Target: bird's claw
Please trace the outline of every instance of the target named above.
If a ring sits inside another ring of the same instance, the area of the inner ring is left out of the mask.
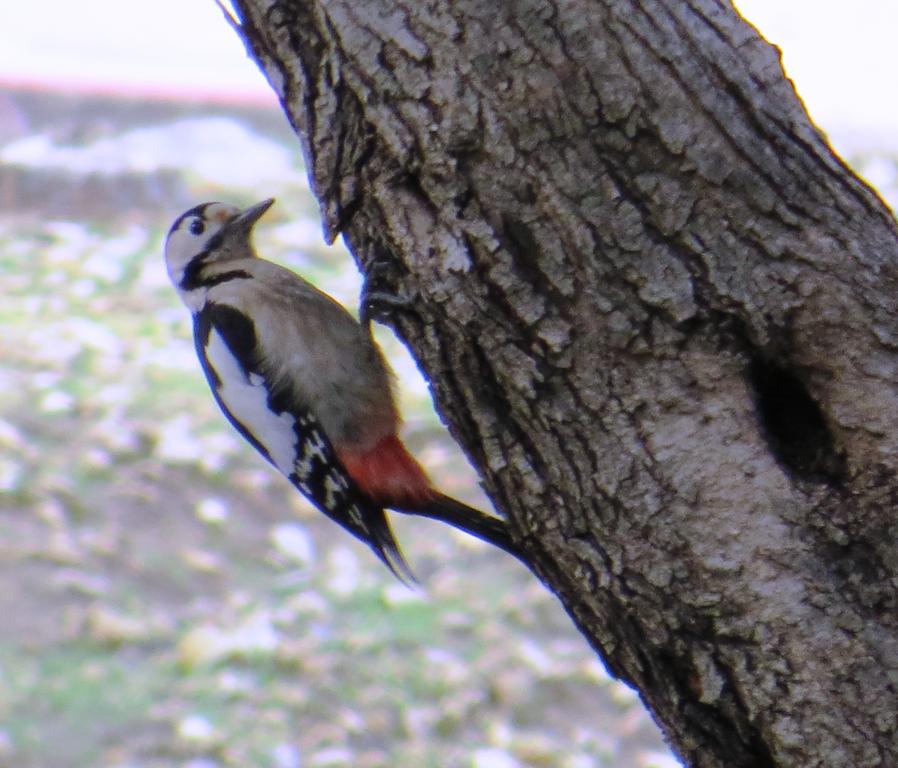
[[[412,301],[409,297],[397,295],[379,291],[364,291],[360,309],[360,323],[367,327],[373,319],[377,319],[388,315],[392,309],[404,309],[411,305]]]
[[[380,319],[387,316],[394,310],[407,308],[413,303],[411,298],[382,290],[373,290],[372,285],[380,281],[381,277],[389,266],[376,260],[369,268],[367,277],[363,285],[360,299],[359,318],[361,324],[365,327],[369,327],[372,320]]]

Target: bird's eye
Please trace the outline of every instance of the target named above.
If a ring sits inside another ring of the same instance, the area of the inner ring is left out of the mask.
[[[193,235],[197,236],[201,235],[204,231],[205,225],[202,219],[198,218],[194,218],[189,225],[189,232]]]

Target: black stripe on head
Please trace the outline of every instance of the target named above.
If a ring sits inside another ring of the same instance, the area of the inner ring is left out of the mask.
[[[191,259],[184,269],[183,276],[179,286],[182,291],[189,291],[201,287],[203,283],[201,272],[206,262],[210,257],[212,253],[211,249],[207,247]]]
[[[204,217],[205,211],[209,206],[216,204],[215,202],[208,202],[196,206],[185,212],[174,221],[168,233],[169,236],[180,227],[181,224],[186,218],[194,216]]]
[[[203,287],[209,287],[234,278],[249,278],[252,276],[241,270],[237,270],[208,278],[202,278],[201,273],[203,268],[214,252],[220,249],[223,245],[228,231],[227,226],[224,226],[207,241],[203,250],[190,260],[185,268],[181,282],[179,286],[181,290],[188,291]],[[181,216],[172,228],[172,232],[184,218],[190,215],[204,215],[206,207],[218,204],[213,202],[197,206]]]
[[[207,288],[235,279],[252,279],[252,275],[244,270],[233,270],[206,277],[202,276],[201,272],[204,265],[204,260],[210,252],[205,251],[190,262],[184,271],[184,275],[179,285],[180,289],[184,291],[189,291],[199,288]]]

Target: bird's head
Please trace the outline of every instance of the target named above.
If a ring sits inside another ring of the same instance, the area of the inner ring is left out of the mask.
[[[169,276],[176,287],[182,288],[188,268],[195,261],[195,266],[239,258],[254,256],[250,241],[251,232],[254,225],[275,201],[272,197],[243,210],[235,206],[218,202],[205,203],[190,209],[176,219],[169,230],[165,246],[165,260]]]

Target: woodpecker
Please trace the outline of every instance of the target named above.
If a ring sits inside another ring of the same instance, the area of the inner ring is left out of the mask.
[[[167,272],[182,301],[192,313],[195,349],[216,402],[235,429],[321,511],[368,545],[400,580],[415,581],[391,530],[385,509],[439,519],[520,557],[503,520],[485,514],[437,491],[398,437],[400,418],[394,398],[391,372],[366,323],[361,325],[342,305],[288,269],[258,257],[250,240],[254,225],[275,202],[270,198],[244,210],[217,201],[198,205],[176,218],[164,244]]]

